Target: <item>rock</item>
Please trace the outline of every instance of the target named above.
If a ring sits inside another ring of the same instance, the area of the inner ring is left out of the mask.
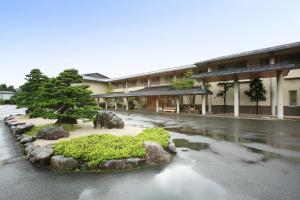
[[[25,138],[25,136],[21,135],[16,135],[16,141],[20,141],[21,139]]]
[[[34,126],[34,124],[23,124],[25,125],[20,125],[16,126],[13,130],[12,128],[12,131],[14,135],[26,133],[24,132],[31,130]]]
[[[29,143],[25,143],[24,146],[25,148],[33,145],[33,142],[27,142]]]
[[[12,121],[8,121],[7,124],[8,126],[13,127],[11,126],[25,125],[25,122]]]
[[[44,165],[48,165],[50,162],[51,157],[54,155],[54,152],[52,144],[49,144],[47,145],[42,146],[38,145],[33,145],[25,148],[25,150],[27,153],[27,157],[31,163],[38,163]]]
[[[146,164],[151,165],[155,165],[164,164],[169,162],[171,157],[169,153],[165,151],[161,145],[155,142],[150,142],[146,141],[145,143],[144,141],[144,145],[146,149]]]
[[[35,139],[35,137],[25,137],[19,141],[21,142],[19,143],[24,144],[29,143],[34,141]]]
[[[56,140],[60,138],[64,138],[69,136],[68,132],[65,131],[62,127],[56,126],[52,126],[43,129],[37,133],[36,138],[39,139],[52,140]]]
[[[170,152],[176,154],[177,153],[176,146],[172,139],[169,139],[168,150]]]
[[[130,158],[128,159],[110,160],[103,163],[98,166],[100,169],[107,170],[116,170],[127,169],[131,169],[136,168],[145,164],[145,159],[141,158]]]
[[[14,119],[16,118],[12,115],[9,116],[4,118],[4,122],[6,122]]]
[[[72,157],[65,157],[62,155],[52,156],[50,164],[53,169],[59,171],[66,171],[75,169],[78,165],[78,162]]]
[[[100,126],[102,129],[102,127],[110,129],[114,128],[118,128],[120,129],[124,127],[124,123],[122,119],[120,118],[114,113],[110,111],[100,111],[96,116],[94,120],[94,127],[96,128]]]

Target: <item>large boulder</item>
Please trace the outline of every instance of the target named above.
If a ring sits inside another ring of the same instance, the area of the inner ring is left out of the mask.
[[[34,127],[34,124],[25,124],[23,125],[19,125],[12,129],[12,133],[15,135],[22,134],[30,130]]]
[[[78,165],[77,159],[76,161],[73,157],[65,157],[62,155],[52,156],[50,164],[53,169],[57,171],[66,171],[75,169]]]
[[[145,141],[144,144],[146,151],[146,164],[151,165],[157,165],[164,164],[170,162],[170,158],[171,158],[170,154],[164,150],[162,146],[158,143],[149,141]]]
[[[110,160],[103,163],[98,166],[100,169],[107,170],[113,170],[130,169],[136,168],[138,167],[145,164],[145,159],[141,158],[128,158],[128,159]]]
[[[114,128],[118,128],[120,129],[124,127],[124,123],[122,119],[120,118],[114,113],[110,111],[100,111],[96,116],[94,120],[94,127],[96,128],[100,126],[102,129],[103,127],[106,128],[110,129]]]
[[[43,129],[37,133],[36,138],[39,139],[52,140],[56,140],[60,138],[70,137],[69,136],[68,132],[66,132],[62,127],[56,126],[52,126]]]
[[[25,148],[25,152],[27,152],[27,157],[31,163],[38,163],[42,165],[49,165],[51,157],[54,155],[54,152],[52,144],[49,144],[47,145],[42,146],[38,145],[33,145]]]

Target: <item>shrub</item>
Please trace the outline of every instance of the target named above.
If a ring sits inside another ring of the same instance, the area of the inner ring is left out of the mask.
[[[152,141],[160,143],[165,149],[168,145],[169,136],[168,132],[161,128],[152,128],[150,129],[146,129],[137,136],[115,136],[107,134],[101,135],[93,135],[76,138],[67,141],[63,141],[59,142],[54,145],[54,150],[56,155],[63,155],[67,157],[73,157],[76,159],[86,161],[89,163],[89,166],[93,167],[108,160],[117,159],[122,159],[134,157],[144,158],[146,153],[143,145],[144,141]]]

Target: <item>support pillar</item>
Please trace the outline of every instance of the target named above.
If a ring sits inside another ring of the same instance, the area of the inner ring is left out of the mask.
[[[108,103],[106,98],[105,100],[105,108],[107,111],[108,107]]]
[[[115,98],[114,101],[114,105],[116,111],[117,109],[117,99]]]
[[[206,95],[202,95],[202,115],[205,115],[206,113]]]
[[[159,112],[159,96],[157,96],[156,99],[156,112]]]
[[[179,114],[180,112],[180,103],[179,96],[177,96],[176,99],[176,113]]]
[[[276,77],[271,77],[270,80],[270,95],[271,111],[271,115],[274,116],[276,115],[276,111],[277,97],[276,93],[277,89],[277,84]],[[270,59],[270,63],[271,65],[275,64],[275,57],[271,57]]]
[[[235,117],[239,117],[239,84],[238,79],[236,76],[234,79],[234,115]]]
[[[284,77],[282,71],[278,70],[277,73],[277,118],[279,119],[283,119],[284,115],[283,102],[283,85]]]
[[[212,111],[212,95],[208,95],[208,112],[211,113]]]
[[[125,109],[128,110],[128,98],[124,98],[123,100],[125,103]]]

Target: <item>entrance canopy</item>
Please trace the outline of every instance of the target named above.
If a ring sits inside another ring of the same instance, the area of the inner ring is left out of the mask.
[[[190,95],[197,95],[212,94],[212,92],[204,88],[200,87],[194,87],[189,89],[177,90],[170,86],[155,86],[153,87],[146,87],[142,89],[125,93],[121,92],[117,93],[103,94],[97,94],[92,96],[95,98],[107,98],[126,97],[134,97],[153,96],[171,96]]]
[[[239,80],[244,79],[251,79],[256,77],[261,78],[275,77],[277,72],[277,71],[281,71],[285,77],[288,74],[289,70],[295,69],[298,67],[294,64],[272,64],[270,65],[259,66],[253,67],[244,67],[228,69],[209,72],[194,75],[193,78],[198,79],[199,79],[210,82],[225,81],[233,80],[236,76]]]

